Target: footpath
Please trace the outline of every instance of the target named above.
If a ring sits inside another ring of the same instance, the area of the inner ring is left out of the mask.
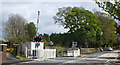
[[[14,64],[22,62],[34,61],[32,60],[22,60],[16,57],[10,53],[7,53],[6,62],[7,63],[3,63],[0,65],[7,65]]]

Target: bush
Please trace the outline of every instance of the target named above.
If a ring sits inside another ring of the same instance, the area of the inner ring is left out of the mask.
[[[101,46],[100,51],[103,51],[103,48]]]
[[[12,50],[9,48],[7,48],[6,51],[9,52]]]
[[[13,53],[14,51],[14,49],[12,48],[7,48],[6,51],[9,52]]]
[[[14,49],[13,48],[9,48],[11,49],[10,52],[13,53],[14,53]]]
[[[62,50],[57,50],[56,53],[57,51],[57,56],[62,56]]]

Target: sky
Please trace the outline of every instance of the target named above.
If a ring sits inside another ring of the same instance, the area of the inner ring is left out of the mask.
[[[1,23],[0,21],[0,30],[2,30],[5,25],[5,22],[6,24],[9,17],[9,15],[14,14],[18,14],[25,18],[28,22],[28,23],[30,22],[34,22],[35,26],[37,24],[37,20],[38,16],[37,15],[38,11],[40,11],[40,18],[39,16],[40,21],[38,25],[39,33],[41,34],[48,33],[46,34],[57,33],[64,33],[68,31],[68,29],[65,29],[61,26],[57,24],[54,24],[54,21],[53,16],[55,16],[58,11],[58,7],[59,8],[70,6],[72,7],[76,6],[79,7],[83,7],[88,10],[93,12],[93,9],[96,9],[98,11],[102,10],[97,6],[95,2],[91,0],[86,1],[86,0],[81,1],[77,0],[69,0],[63,1],[65,0],[55,1],[42,1],[44,0],[39,1],[35,0],[36,1],[31,0],[33,1],[29,0],[31,1],[17,1],[13,0],[13,3],[11,0],[10,2],[6,0],[2,1],[4,2],[1,2],[0,6],[1,10],[0,12],[1,16],[0,17],[2,21]],[[0,40],[3,39],[3,38],[5,34],[2,32],[0,32],[1,33],[3,34],[0,34]]]

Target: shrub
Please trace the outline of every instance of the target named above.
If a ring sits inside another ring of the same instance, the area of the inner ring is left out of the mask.
[[[56,55],[58,56],[62,56],[62,50],[57,50],[56,52],[58,53]]]
[[[101,46],[100,51],[103,51],[103,48]]]
[[[10,52],[13,53],[14,53],[14,49],[13,48],[9,48],[11,49]]]
[[[6,51],[9,52],[12,50],[9,48],[7,48]]]

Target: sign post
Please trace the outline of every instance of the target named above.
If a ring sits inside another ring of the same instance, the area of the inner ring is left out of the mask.
[[[38,47],[41,45],[37,42],[36,41],[35,47],[37,47],[37,53],[36,54],[38,59]]]
[[[37,42],[35,45],[36,48],[37,46],[37,48],[41,45]]]
[[[39,30],[38,32],[39,28],[38,30],[39,19],[40,11],[38,11],[38,16],[37,23],[37,27],[36,32],[37,30],[36,36],[33,37],[33,42],[35,42],[35,50],[33,50],[33,56],[36,56],[38,53],[38,48],[40,45],[39,41],[40,42],[42,42],[42,35],[39,35]],[[37,47],[37,48],[36,49],[36,47]]]
[[[118,41],[120,41],[120,35],[118,35]]]
[[[74,51],[77,45],[77,42],[72,42],[72,44],[73,56],[75,56],[74,53]]]

